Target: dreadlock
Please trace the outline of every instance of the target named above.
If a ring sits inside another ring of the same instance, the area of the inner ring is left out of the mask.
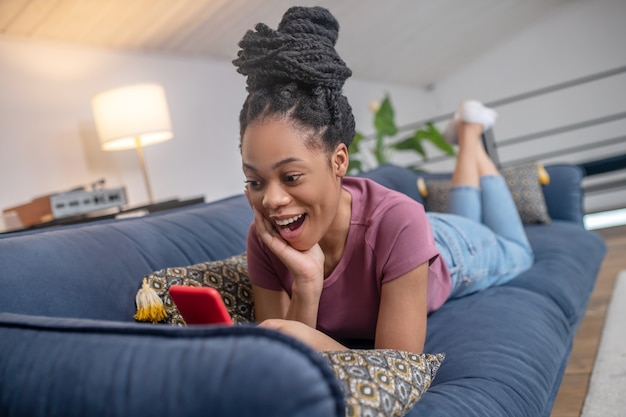
[[[237,71],[247,77],[248,96],[240,113],[240,134],[242,138],[248,125],[259,118],[271,116],[289,117],[298,127],[314,130],[315,136],[321,135],[326,150],[333,150],[340,142],[349,146],[355,134],[355,123],[351,108],[342,90],[345,80],[351,76],[351,71],[337,53],[334,47],[338,37],[339,23],[328,10],[320,7],[291,7],[284,15],[276,31],[261,23],[255,25],[255,31],[249,30],[239,43],[238,58],[233,61]]]

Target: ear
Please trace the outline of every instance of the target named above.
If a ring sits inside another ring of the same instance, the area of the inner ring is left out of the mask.
[[[340,177],[344,177],[347,172],[349,164],[349,153],[347,148],[345,144],[340,143],[335,149],[332,155],[331,161],[332,165],[332,169],[336,176]]]

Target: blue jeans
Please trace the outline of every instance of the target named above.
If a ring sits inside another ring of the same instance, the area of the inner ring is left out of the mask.
[[[449,213],[428,213],[436,244],[451,273],[452,285],[450,298],[458,298],[495,285],[499,285],[507,282],[531,266],[533,262],[533,254],[516,207],[503,177],[497,175],[481,176],[479,188],[468,186],[455,186],[450,191],[448,206]]]

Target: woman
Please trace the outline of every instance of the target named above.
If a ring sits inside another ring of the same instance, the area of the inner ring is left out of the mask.
[[[348,102],[341,90],[351,72],[334,50],[339,25],[327,9],[295,7],[287,10],[276,31],[260,23],[243,37],[235,64],[247,80],[248,96],[240,113],[242,166],[246,180],[245,192],[255,215],[249,231],[247,246],[249,274],[253,289],[256,317],[261,326],[285,332],[319,350],[337,350],[368,346],[421,353],[424,348],[427,314],[439,308],[449,297],[457,297],[509,280],[531,265],[532,253],[506,184],[483,149],[480,138],[483,129],[493,123],[496,113],[476,102],[461,103],[451,135],[458,139],[459,150],[450,199],[452,214],[425,214],[423,206],[404,195],[387,189],[367,179],[346,177],[349,159],[348,148],[354,135],[354,119]]]

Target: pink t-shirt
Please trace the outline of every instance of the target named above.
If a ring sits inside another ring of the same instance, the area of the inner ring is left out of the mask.
[[[450,294],[451,281],[448,269],[435,246],[432,230],[422,205],[403,194],[386,188],[369,179],[346,176],[343,180],[343,188],[352,195],[352,209],[350,227],[343,255],[333,272],[325,279],[319,306],[317,329],[338,340],[349,340],[353,339],[374,340],[382,285],[407,273],[425,262],[429,262],[427,309],[431,313],[443,304]],[[284,290],[291,296],[293,277],[288,270],[269,249],[260,243],[254,225],[250,226],[247,242],[248,267],[250,279],[255,285],[272,290]]]

